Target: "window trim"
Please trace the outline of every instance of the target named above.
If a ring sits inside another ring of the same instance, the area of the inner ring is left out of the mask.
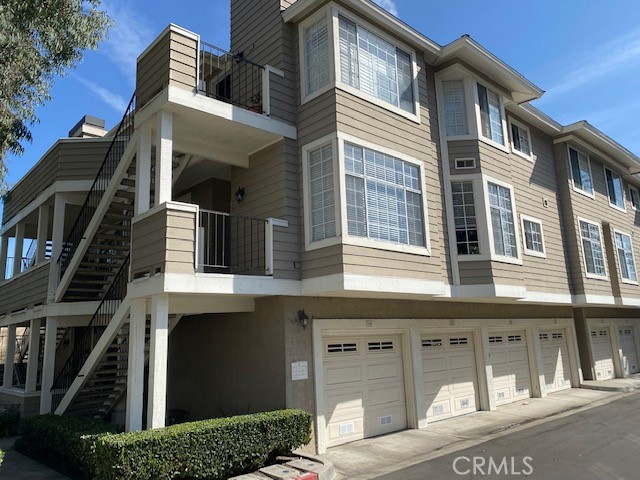
[[[636,211],[640,205],[640,191],[634,186],[630,184],[628,184],[628,188],[627,190],[629,198],[629,203],[630,205],[632,210]],[[638,206],[634,205],[632,194],[632,191],[636,193],[636,197],[638,201]]]
[[[474,97],[473,89],[475,85],[475,81],[470,71],[456,63],[435,75],[436,101],[438,109],[438,118],[443,127],[442,132],[443,137],[448,141],[467,140],[478,140],[477,129],[472,128],[476,121],[475,105],[471,102]],[[462,79],[464,87],[466,119],[469,133],[465,135],[460,135],[450,136],[446,135],[444,97],[442,85],[442,81],[453,80],[459,80]]]
[[[302,105],[325,93],[334,87],[335,71],[335,62],[330,61],[335,55],[335,43],[333,37],[333,23],[329,8],[324,8],[305,19],[299,23],[298,28],[299,59],[300,71],[300,100]],[[329,50],[328,55],[329,80],[327,84],[310,94],[306,94],[306,86],[307,82],[304,31],[313,24],[317,22],[322,16],[326,17],[328,32],[328,46]]]
[[[523,253],[526,255],[542,258],[546,258],[546,247],[544,237],[544,232],[543,223],[541,220],[527,215],[521,214],[520,217],[520,221],[522,232],[522,237]],[[537,251],[528,249],[526,244],[525,221],[539,224],[540,228],[540,234],[542,238],[542,252]]]
[[[530,128],[517,120],[510,116],[508,118],[508,126],[509,140],[510,146],[512,153],[521,157],[531,162],[535,161],[534,160],[533,155],[533,148]],[[521,151],[516,149],[512,133],[512,125],[514,125],[520,129],[527,131],[528,137],[529,151],[532,152],[528,155]]]
[[[431,256],[431,247],[426,182],[424,163],[420,160],[397,151],[381,146],[342,132],[337,132],[338,154],[338,162],[339,188],[340,218],[341,244],[359,246],[397,252],[416,254],[426,256]],[[354,144],[361,147],[377,151],[381,153],[395,157],[403,161],[413,164],[418,167],[420,173],[425,243],[424,247],[405,244],[400,244],[364,237],[352,236],[348,234],[346,195],[346,185],[344,159],[344,142]]]
[[[615,255],[617,260],[618,272],[620,276],[620,281],[623,283],[633,285],[639,285],[639,280],[634,280],[623,278],[620,262],[620,258],[618,252],[615,235],[618,234],[628,237],[631,247],[631,251],[637,278],[638,278],[638,270],[633,245],[633,239],[631,234],[627,232],[614,228],[613,229],[613,246],[615,251]]]
[[[600,223],[577,216],[577,230],[579,241],[579,246],[582,252],[582,262],[586,278],[598,280],[609,280],[609,274],[607,266],[606,250],[602,226]],[[591,273],[587,271],[586,257],[584,249],[582,235],[580,226],[580,222],[598,226],[603,258],[603,264],[605,272],[603,276],[595,273]]]
[[[596,199],[594,194],[595,190],[593,182],[593,177],[591,165],[591,159],[589,155],[583,151],[570,145],[567,145],[567,159],[573,191],[577,192],[592,199]],[[589,173],[591,180],[592,190],[594,190],[590,193],[576,186],[573,169],[571,163],[571,159],[570,150],[573,150],[580,154],[586,156],[589,169]]]
[[[517,220],[518,216],[515,198],[515,189],[512,185],[495,178],[482,175],[483,185],[483,191],[485,207],[486,225],[486,232],[488,237],[490,252],[490,259],[497,262],[523,265],[522,252],[520,246],[520,230],[517,226]],[[492,226],[490,204],[488,183],[492,183],[505,188],[509,189],[510,193],[514,225],[515,245],[517,256],[513,257],[496,254],[492,231]]]
[[[301,147],[302,154],[303,186],[304,229],[305,250],[309,251],[333,245],[340,243],[342,223],[339,216],[341,212],[339,206],[341,202],[337,197],[340,193],[340,187],[336,163],[338,152],[335,132],[314,141]],[[309,191],[308,187],[310,176],[308,161],[309,153],[328,144],[332,145],[334,168],[334,203],[336,223],[336,236],[314,241],[312,240],[311,223]]]
[[[331,23],[330,33],[332,37],[333,51],[329,53],[333,54],[332,76],[333,80],[332,87],[342,90],[387,110],[402,116],[420,125],[421,120],[417,58],[415,49],[386,33],[378,27],[349,11],[344,9],[331,1],[329,8]],[[411,59],[412,69],[412,85],[414,101],[414,113],[408,112],[365,92],[342,82],[340,73],[339,42],[339,15],[348,19],[382,39],[409,54]]]
[[[487,86],[487,82],[482,82],[473,78],[473,90],[475,106],[475,120],[478,140],[501,150],[507,153],[510,153],[507,143],[509,138],[506,112],[504,106],[504,96],[502,92],[494,87],[493,85]],[[501,117],[501,122],[504,144],[499,143],[490,138],[484,136],[482,132],[481,110],[480,107],[478,89],[479,85],[496,94],[498,97],[500,105]]]
[[[471,183],[473,190],[473,194],[476,225],[476,231],[478,238],[478,248],[479,252],[476,254],[469,253],[465,254],[457,251],[458,244],[457,240],[457,229],[455,225],[455,214],[451,217],[451,222],[453,226],[453,231],[456,235],[453,242],[456,248],[455,253],[458,260],[471,259],[477,260],[483,257],[484,246],[483,237],[483,233],[485,228],[483,221],[484,215],[479,206],[483,201],[479,194],[478,189],[482,190],[482,185],[477,175],[470,178],[461,178],[468,176],[464,175],[450,177],[449,182],[451,194],[449,200],[451,204],[451,210],[453,214],[455,209],[455,205],[453,201],[453,183],[462,183],[467,182]]]
[[[607,195],[607,199],[610,207],[622,212],[626,213],[627,211],[626,207],[625,192],[624,182],[621,174],[615,170],[604,165],[603,164],[604,178],[604,182],[606,186]],[[607,170],[611,172],[612,176],[617,175],[621,183],[622,205],[624,206],[620,207],[617,204],[611,203],[610,193],[607,178]]]

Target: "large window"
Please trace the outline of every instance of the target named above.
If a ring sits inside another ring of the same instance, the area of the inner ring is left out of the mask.
[[[588,274],[599,276],[606,276],[606,272],[603,249],[601,238],[599,224],[591,223],[580,219],[579,224],[586,270]]]
[[[311,151],[308,154],[309,185],[310,199],[309,206],[311,237],[311,241],[317,241],[336,236],[336,222],[334,192],[334,167],[333,148],[332,143]]]
[[[480,111],[481,131],[483,136],[499,144],[504,145],[504,137],[502,123],[502,110],[498,94],[480,84],[477,84],[478,96]]]
[[[456,237],[457,251],[459,255],[480,254],[476,217],[473,181],[454,181],[452,185],[453,207]]]
[[[413,85],[413,72],[411,55],[343,16],[339,15],[339,22],[340,78],[341,82],[410,113],[415,113],[415,103]]]
[[[512,144],[513,151],[520,154],[525,157],[530,159],[532,155],[531,141],[529,129],[520,124],[515,122],[512,120],[510,124],[511,130]]]
[[[508,257],[517,258],[518,256],[511,191],[509,188],[488,182],[488,191],[494,250],[494,254]]]
[[[619,232],[615,232],[616,250],[617,248],[619,266],[622,279],[630,282],[637,283],[637,276],[633,252],[631,240],[631,237],[625,234]]]
[[[305,89],[306,95],[313,93],[329,83],[330,78],[329,67],[329,32],[327,18],[324,16],[304,30],[305,82]]]
[[[542,221],[530,217],[522,216],[522,228],[524,240],[524,250],[525,254],[535,256],[544,257],[545,253],[543,235]]]
[[[467,119],[465,103],[464,83],[463,80],[443,80],[442,85],[445,119],[446,131],[447,136],[468,135]]]
[[[590,195],[593,195],[593,186],[590,165],[588,156],[572,148],[569,148],[569,153],[572,176],[574,188]]]
[[[607,188],[609,199],[610,205],[611,205],[624,210],[625,206],[624,199],[624,190],[622,180],[619,174],[605,167],[605,173]]]
[[[349,235],[397,243],[424,247],[426,244],[420,168],[412,163],[366,148],[345,142],[344,147],[347,223]]]

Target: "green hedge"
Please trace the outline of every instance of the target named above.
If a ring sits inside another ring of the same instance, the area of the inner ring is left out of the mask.
[[[278,454],[287,453],[310,442],[311,416],[301,410],[282,410],[277,411],[179,424],[165,428],[115,435],[100,436],[95,442],[96,480],[152,479],[159,480],[178,478],[223,478],[243,473],[262,467],[271,458]]]
[[[20,418],[20,410],[18,405],[0,405],[0,438],[5,437],[9,437],[17,435],[18,433]]]
[[[93,446],[97,438],[101,435],[107,433],[115,434],[122,431],[122,427],[86,417],[60,416],[50,414],[41,416],[23,417],[20,423],[20,430],[21,436],[17,441],[14,448],[19,451],[44,463],[52,466],[58,470],[73,473],[82,472],[88,478],[93,478],[93,467],[95,463]]]

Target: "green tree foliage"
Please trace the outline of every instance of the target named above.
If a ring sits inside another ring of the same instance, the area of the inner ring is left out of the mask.
[[[0,191],[7,168],[2,160],[7,153],[23,154],[22,142],[31,140],[30,128],[37,120],[35,108],[50,99],[49,92],[55,78],[65,74],[65,69],[74,67],[81,59],[85,50],[96,48],[105,37],[111,22],[105,11],[99,10],[100,0],[0,0]]]

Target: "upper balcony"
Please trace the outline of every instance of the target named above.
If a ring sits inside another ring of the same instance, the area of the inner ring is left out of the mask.
[[[167,111],[172,113],[174,150],[217,160],[224,156],[224,162],[246,167],[249,155],[285,137],[295,139],[297,134],[295,126],[271,115],[271,106],[274,95],[273,88],[274,80],[284,76],[282,72],[270,66],[257,65],[240,54],[234,55],[200,40],[198,35],[174,25],[169,25],[164,31],[137,59],[137,94],[136,129],[145,125],[155,129],[156,112]]]

